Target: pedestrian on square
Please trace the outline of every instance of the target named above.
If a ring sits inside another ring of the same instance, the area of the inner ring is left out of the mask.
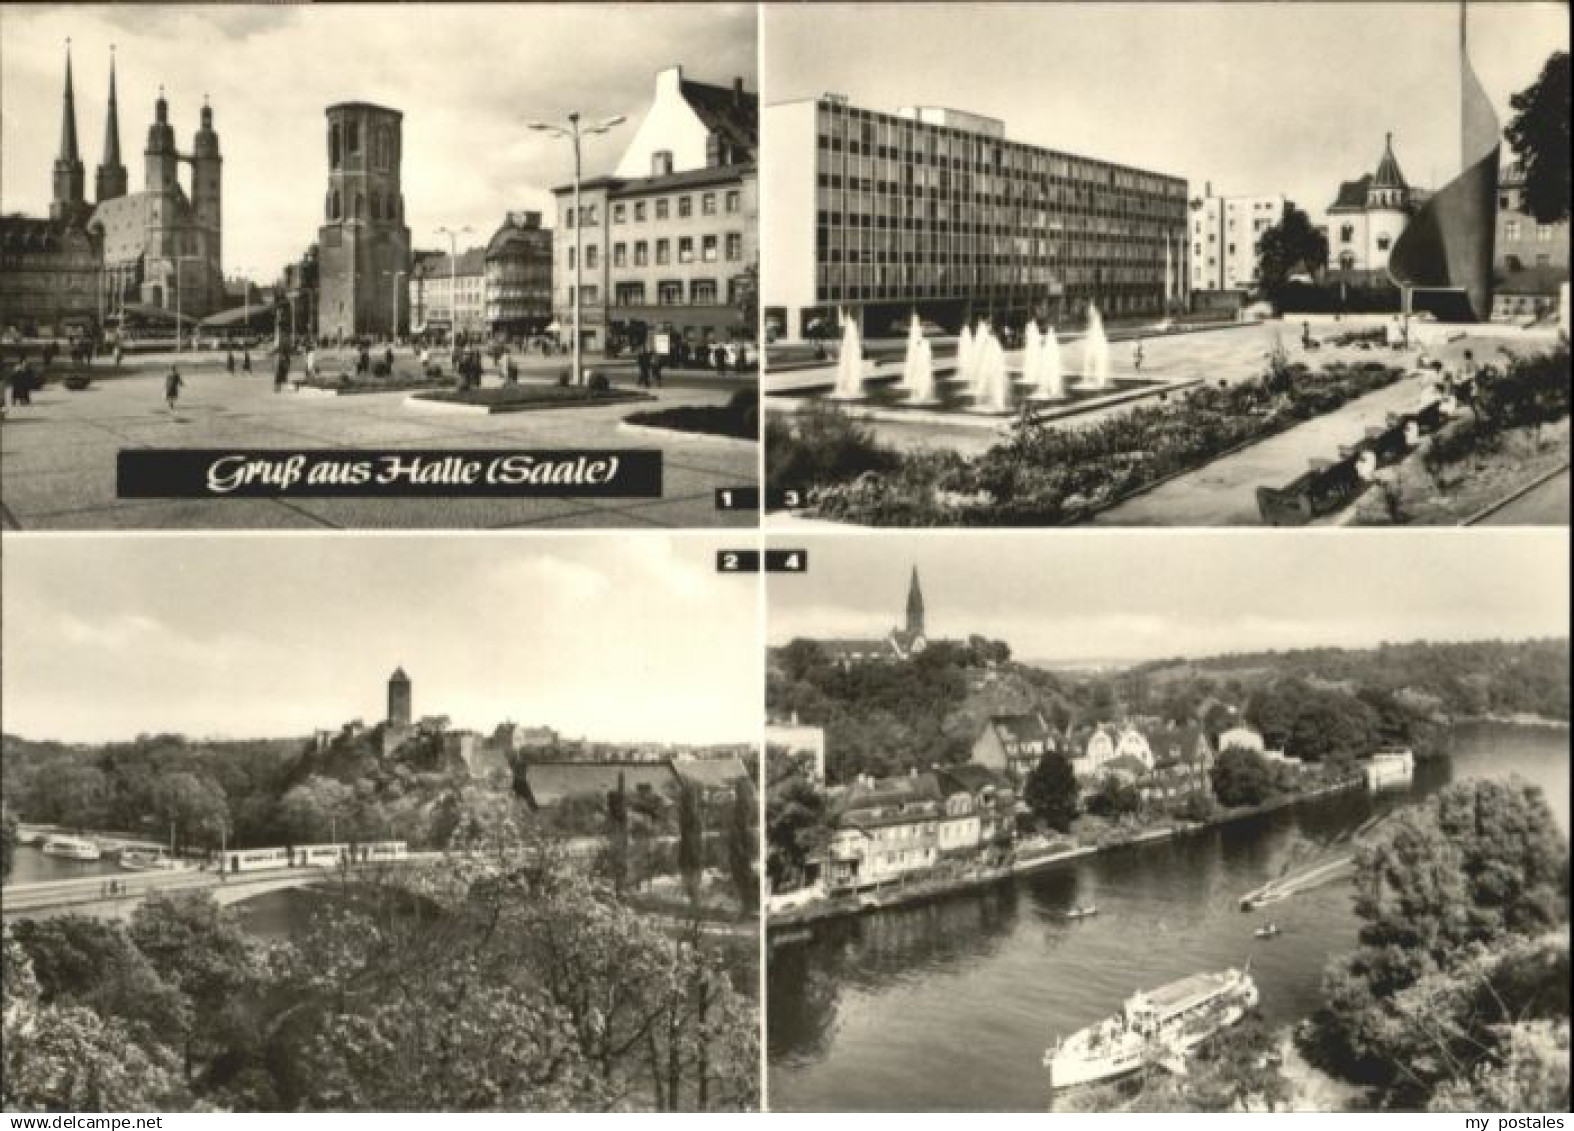
[[[165,380],[165,397],[168,409],[174,412],[180,391],[184,383],[176,367],[172,365],[170,371]]]
[[[1144,359],[1144,347],[1142,342],[1139,338],[1135,344],[1133,357],[1134,371],[1140,372]]]
[[[311,344],[307,348],[305,363],[307,379],[315,379],[317,375],[317,361],[315,345]]]
[[[235,361],[233,351],[226,348],[226,358],[225,360],[227,373],[232,376],[235,374]]]
[[[394,351],[391,345],[385,348],[384,357],[384,362],[389,376],[393,376],[394,355]]]
[[[242,364],[242,372],[249,375],[252,371],[249,347],[243,349]]]
[[[24,358],[12,371],[8,379],[10,394],[10,399],[12,406],[23,406],[30,405],[31,374]]]
[[[505,373],[505,379],[508,385],[513,385],[517,384],[518,376],[518,369],[516,361],[512,354],[510,353],[504,357]]]
[[[641,348],[637,355],[636,361],[638,370],[637,385],[642,388],[649,388],[651,384],[652,355],[647,349]]]
[[[286,350],[281,350],[276,363],[274,383],[274,390],[276,394],[282,392],[283,388],[287,381],[290,367],[290,356]]]
[[[114,361],[117,368],[121,367],[123,356],[123,346],[117,339],[114,350]]]
[[[651,367],[651,377],[654,387],[658,388],[662,388],[662,375],[661,375],[663,360],[660,353],[652,354]]]

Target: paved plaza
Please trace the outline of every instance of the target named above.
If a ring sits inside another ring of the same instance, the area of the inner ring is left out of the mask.
[[[714,491],[758,482],[758,447],[754,443],[706,436],[661,436],[621,428],[622,418],[636,411],[688,405],[721,405],[752,377],[670,380],[655,400],[594,407],[480,415],[428,412],[406,407],[404,392],[335,396],[273,391],[268,358],[256,356],[251,377],[226,375],[221,359],[186,357],[179,364],[186,384],[174,413],[163,404],[163,362],[148,362],[132,375],[100,380],[81,393],[53,384],[33,394],[32,407],[11,408],[0,428],[0,518],[6,529],[359,528],[616,528],[753,526],[755,513],[716,511]],[[116,452],[136,448],[652,449],[664,452],[663,499],[246,499],[122,500],[115,497]]]

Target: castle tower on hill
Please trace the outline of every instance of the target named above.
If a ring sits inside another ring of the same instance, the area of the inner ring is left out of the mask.
[[[388,681],[388,702],[387,721],[391,726],[408,728],[412,721],[412,683],[402,668],[396,669]]]

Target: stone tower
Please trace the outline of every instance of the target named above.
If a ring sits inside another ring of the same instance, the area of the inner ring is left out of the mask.
[[[915,566],[912,571],[906,610],[906,630],[909,635],[925,636],[925,617],[924,604],[917,572]]]
[[[167,101],[161,86],[155,105],[155,120],[149,127],[144,154],[144,190],[150,193],[169,193],[178,189],[178,166],[179,156],[172,127],[169,122]]]
[[[218,136],[213,128],[212,111],[205,96],[200,116],[200,126],[194,137],[191,161],[193,171],[191,199],[205,271],[222,288],[221,157]]]
[[[67,46],[64,97],[59,153],[53,165],[50,215],[52,220],[76,223],[85,218],[87,208],[84,197],[84,166],[80,159],[77,138],[71,58],[68,39]]]
[[[328,185],[324,205],[325,222],[319,232],[318,333],[326,338],[395,335],[407,321],[406,296],[410,267],[410,233],[405,221],[400,176],[402,149],[402,112],[365,103],[353,102],[328,106]]]
[[[97,203],[125,196],[128,191],[128,174],[121,157],[119,134],[115,62],[112,53],[109,83],[109,89],[103,155],[96,171],[95,188],[95,199]]]
[[[411,682],[401,667],[396,669],[388,680],[388,715],[387,722],[394,727],[408,728],[411,724],[412,714],[412,687]]]

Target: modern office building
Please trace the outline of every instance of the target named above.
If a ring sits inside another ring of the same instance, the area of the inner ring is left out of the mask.
[[[1191,291],[1251,291],[1256,284],[1258,273],[1257,244],[1263,233],[1280,221],[1289,202],[1281,193],[1250,196],[1215,196],[1209,183],[1203,196],[1191,201],[1191,220],[1189,266],[1189,287]]]
[[[1009,322],[1037,313],[1057,322],[1080,317],[1090,302],[1108,316],[1158,315],[1177,300],[1184,283],[1189,196],[1185,179],[1009,140],[1000,120],[944,108],[908,107],[895,114],[854,107],[839,95],[767,106],[763,159],[771,171],[762,201],[766,248],[762,293],[767,323],[793,339],[836,324],[838,310],[860,315],[865,334],[888,334],[915,311],[953,331],[974,314]]]
[[[566,337],[570,333],[576,274],[576,229],[578,225],[581,340],[586,349],[637,345],[661,335],[674,353],[681,342],[693,347],[712,342],[753,338],[755,328],[744,309],[743,296],[753,287],[758,260],[756,150],[758,134],[758,98],[736,78],[730,88],[687,80],[677,66],[657,73],[654,100],[612,175],[582,181],[579,215],[574,214],[572,184],[555,188],[559,219],[556,230],[554,314]]]

